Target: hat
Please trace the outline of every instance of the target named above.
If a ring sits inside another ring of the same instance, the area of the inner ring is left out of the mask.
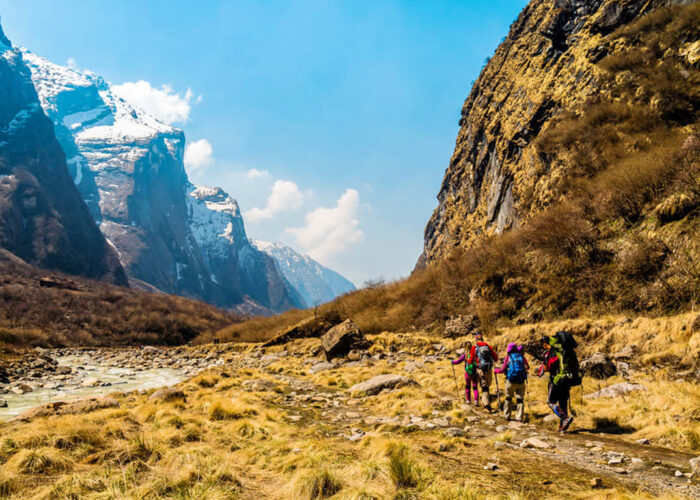
[[[481,332],[477,331],[476,330],[474,334],[477,341],[478,340],[483,340],[483,336]]]

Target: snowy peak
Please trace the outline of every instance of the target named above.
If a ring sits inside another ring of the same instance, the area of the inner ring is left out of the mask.
[[[309,306],[315,306],[332,300],[338,296],[356,289],[355,285],[338,273],[320,264],[309,256],[300,254],[290,247],[280,243],[274,243],[255,240],[250,240],[253,246],[272,257],[284,278],[296,289]]]
[[[57,65],[22,48],[24,60],[32,73],[32,77],[43,108],[54,120],[55,124],[61,123],[72,132],[77,142],[101,141],[116,142],[149,140],[160,134],[178,134],[178,130],[158,120],[144,111],[133,106],[114,94],[104,79],[88,71],[79,71],[73,68]]]
[[[237,201],[222,189],[218,187],[200,186],[191,185],[188,195],[204,203],[209,210],[228,214],[234,217],[240,217],[240,210]]]

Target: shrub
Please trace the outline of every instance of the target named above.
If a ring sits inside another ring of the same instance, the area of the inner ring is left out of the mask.
[[[302,500],[311,500],[327,498],[332,496],[339,492],[342,488],[342,484],[338,478],[332,473],[325,469],[303,471],[296,479],[294,485],[295,498]]]

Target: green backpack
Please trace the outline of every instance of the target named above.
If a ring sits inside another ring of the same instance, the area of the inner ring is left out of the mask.
[[[469,363],[465,361],[465,372],[472,376],[476,373],[476,364],[474,363]]]
[[[578,386],[582,384],[582,379],[577,356],[575,350],[577,344],[571,333],[562,331],[549,338],[550,345],[557,356],[559,360],[560,368],[559,372],[553,379],[554,385],[558,385],[563,382],[567,383],[570,387]]]

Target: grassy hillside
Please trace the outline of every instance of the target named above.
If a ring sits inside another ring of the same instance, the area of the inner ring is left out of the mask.
[[[135,344],[182,344],[199,335],[217,330],[240,318],[203,303],[174,296],[152,294],[38,269],[27,264],[3,250],[0,254],[0,344],[31,346],[64,346],[68,345],[101,346]]]
[[[603,85],[583,106],[563,112],[536,138],[538,151],[547,164],[564,172],[550,190],[551,204],[517,228],[482,241],[466,250],[456,250],[447,258],[397,283],[381,284],[340,297],[320,310],[335,310],[354,319],[366,332],[438,330],[451,315],[470,313],[477,315],[486,330],[543,320],[618,312],[653,315],[693,310],[700,298],[700,44],[700,3],[688,6],[657,10],[606,36],[596,67]],[[261,340],[304,317],[303,312],[295,311],[280,316],[233,325],[219,332],[218,337],[225,340]]]

